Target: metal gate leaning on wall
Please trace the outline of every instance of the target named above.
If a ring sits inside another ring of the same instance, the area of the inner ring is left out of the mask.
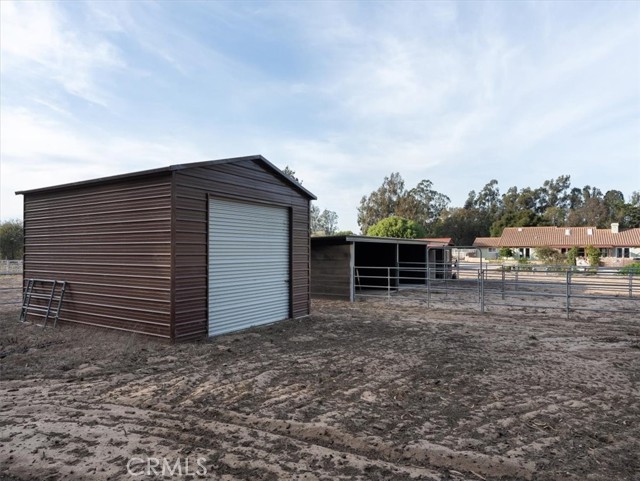
[[[290,223],[289,208],[211,198],[209,202],[208,280],[209,290],[208,295],[209,337],[249,327],[278,321],[290,317]]]

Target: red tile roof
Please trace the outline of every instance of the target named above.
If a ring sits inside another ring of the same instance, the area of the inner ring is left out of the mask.
[[[501,238],[476,238],[473,246],[480,247],[539,247],[546,246],[559,248],[566,247],[583,247],[590,245],[597,247],[640,247],[640,228],[629,229],[615,233],[610,229],[598,229],[594,227],[509,227],[504,229]],[[476,243],[487,242],[487,239],[491,239],[488,244],[481,245]]]

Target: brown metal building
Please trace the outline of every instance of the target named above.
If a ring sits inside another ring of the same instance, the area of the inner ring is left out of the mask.
[[[60,321],[129,331],[174,341],[187,341],[288,318],[308,315],[310,308],[309,278],[310,274],[309,203],[315,196],[260,155],[181,165],[20,192],[24,197],[24,277],[68,281]]]

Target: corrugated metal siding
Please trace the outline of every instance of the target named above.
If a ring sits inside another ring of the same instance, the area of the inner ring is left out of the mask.
[[[170,339],[171,334],[171,177],[168,173],[163,175],[56,191],[25,194],[24,207],[25,242],[24,271],[25,277],[65,280],[69,282],[61,314],[61,321],[120,329]]]
[[[209,292],[209,335],[212,336],[285,319],[290,316],[290,289],[289,212],[286,208],[217,199],[210,199],[209,204]]]
[[[308,315],[310,307],[309,284],[309,199],[254,160],[181,170],[174,173],[175,208],[175,262],[174,278],[175,286],[175,340],[187,340],[201,338],[207,335],[208,327],[207,296],[207,229],[208,195],[252,202],[262,202],[291,208],[293,261],[291,265],[292,273],[292,316],[297,317]]]
[[[312,242],[311,257],[311,295],[314,297],[330,297],[335,298],[350,299],[351,293],[351,267],[352,259],[351,244],[337,245],[326,245]]]

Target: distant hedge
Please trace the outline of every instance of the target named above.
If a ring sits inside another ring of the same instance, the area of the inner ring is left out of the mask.
[[[620,269],[619,274],[622,275],[627,275],[631,274],[636,275],[640,275],[640,262],[635,262],[631,264],[624,267]]]

